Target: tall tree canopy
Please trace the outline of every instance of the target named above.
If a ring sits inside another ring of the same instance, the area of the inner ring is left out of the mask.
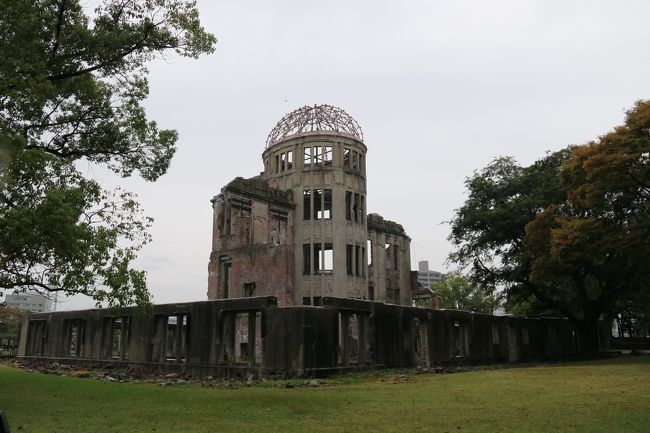
[[[453,261],[471,267],[472,277],[482,284],[503,286],[510,302],[533,301],[544,308],[555,310],[566,316],[580,330],[585,352],[593,353],[598,346],[596,324],[601,315],[611,315],[630,300],[645,297],[650,279],[650,184],[648,165],[650,159],[650,101],[640,101],[627,113],[625,123],[599,139],[582,146],[574,146],[547,156],[528,167],[521,167],[511,158],[498,158],[466,181],[470,196],[452,220],[451,240],[458,249],[450,256]]]
[[[471,282],[469,278],[459,273],[449,273],[442,280],[433,284],[432,288],[441,298],[441,307],[447,309],[452,309],[482,313],[492,314],[497,305],[497,301],[495,297],[492,293],[480,288]]]
[[[132,262],[138,249],[150,239],[146,231],[152,220],[143,216],[134,195],[120,190],[109,191],[77,170],[77,161],[100,164],[125,177],[136,172],[147,181],[154,181],[166,172],[174,153],[177,134],[174,130],[159,129],[156,123],[147,119],[142,103],[148,95],[146,62],[170,54],[193,58],[212,52],[216,38],[201,27],[195,2],[182,0],[103,0],[94,11],[85,10],[79,0],[0,0],[0,195],[0,288],[49,292],[82,293],[108,305],[145,304],[149,301],[144,272],[133,268]]]

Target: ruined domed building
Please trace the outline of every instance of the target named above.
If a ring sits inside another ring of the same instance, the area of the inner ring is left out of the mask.
[[[270,295],[276,297],[279,305],[320,305],[323,297],[330,296],[372,300],[403,305],[411,305],[410,240],[402,226],[375,214],[366,214],[367,190],[366,162],[367,149],[360,126],[347,112],[329,105],[315,105],[300,108],[284,116],[270,132],[262,156],[264,171],[250,179],[238,177],[224,187],[212,201],[214,213],[212,249],[209,262],[208,299],[220,299]]]
[[[25,314],[21,325],[18,352],[20,359],[63,362],[88,368],[105,365],[222,377],[321,375],[366,368],[402,368],[465,364],[483,364],[573,357],[580,348],[579,335],[567,319],[498,316],[451,310],[438,310],[431,289],[417,285],[418,272],[410,273],[410,240],[401,225],[367,213],[366,148],[360,127],[348,114],[337,108],[324,105],[300,108],[284,117],[271,132],[262,155],[264,170],[258,177],[233,179],[212,201],[214,212],[213,240],[209,266],[208,300],[156,305],[144,311],[135,307]],[[607,332],[604,328],[602,347],[608,348]]]

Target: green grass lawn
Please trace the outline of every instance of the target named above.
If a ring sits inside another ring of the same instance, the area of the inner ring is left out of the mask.
[[[234,389],[209,388],[194,384],[163,387],[151,384],[116,383],[28,372],[0,365],[0,406],[7,414],[12,432],[356,432],[650,432],[650,355],[590,362],[436,375],[410,375],[408,383],[396,383],[394,372],[328,380],[324,386],[314,388],[300,387],[286,389],[275,386],[238,387]]]

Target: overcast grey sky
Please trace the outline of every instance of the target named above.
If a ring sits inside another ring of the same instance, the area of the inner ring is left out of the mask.
[[[193,61],[179,58],[150,64],[151,95],[147,103],[147,114],[162,127],[179,130],[178,150],[168,174],[152,185],[137,179],[117,180],[90,167],[91,172],[109,184],[117,183],[138,194],[145,213],[155,218],[154,241],[143,250],[138,264],[148,271],[149,286],[156,303],[206,299],[212,218],[210,200],[234,176],[254,176],[262,170],[261,157],[267,134],[284,114],[306,104],[329,104],[341,107],[360,123],[368,150],[368,210],[401,223],[412,238],[413,269],[419,260],[428,259],[432,269],[446,271],[445,259],[450,250],[447,221],[464,200],[464,178],[497,156],[510,155],[525,165],[553,150],[590,141],[623,121],[624,113],[638,99],[650,98],[650,1],[521,1],[283,1],[202,1],[197,3],[204,26],[218,37],[215,54]],[[88,300],[74,299],[58,306],[59,310],[93,306]]]

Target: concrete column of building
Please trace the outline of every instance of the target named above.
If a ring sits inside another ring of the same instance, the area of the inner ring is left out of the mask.
[[[316,133],[298,134],[277,142],[268,147],[263,154],[265,170],[264,175],[268,182],[284,190],[291,190],[295,206],[294,234],[295,268],[295,303],[317,304],[323,296],[363,298],[367,295],[367,266],[366,183],[365,170],[366,146],[358,139],[345,134],[320,131]]]

